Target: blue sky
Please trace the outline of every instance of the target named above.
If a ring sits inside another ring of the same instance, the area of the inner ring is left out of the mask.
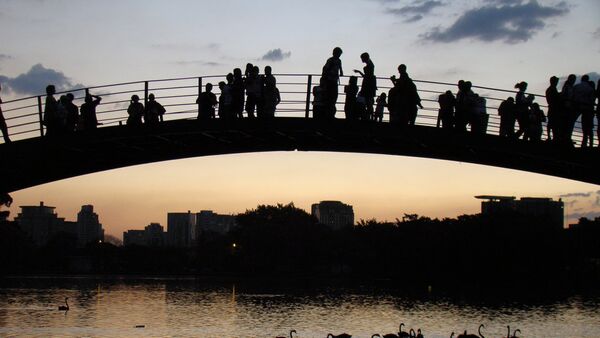
[[[369,52],[376,66],[376,75],[386,77],[395,74],[397,65],[405,62],[412,77],[418,79],[454,82],[464,78],[478,85],[511,89],[518,81],[527,81],[531,92],[543,93],[549,77],[600,73],[600,2],[595,0],[539,1],[502,0],[460,1],[438,0],[368,0],[160,1],[128,1],[0,0],[0,80],[3,100],[40,93],[47,83],[53,83],[62,88],[161,78],[222,74],[251,62],[262,66],[270,64],[275,73],[318,73],[335,45],[343,48],[342,60],[345,74],[362,67],[359,54]],[[36,187],[15,193],[16,205],[36,204],[42,199],[54,205],[69,219],[83,204],[95,204],[110,232],[118,233],[124,228],[142,228],[153,220],[165,224],[166,211],[212,209],[222,212],[239,212],[256,205],[255,201],[270,203],[294,201],[303,208],[320,199],[340,199],[356,204],[358,218],[394,219],[406,212],[417,212],[433,216],[453,216],[465,212],[477,212],[480,206],[471,197],[478,194],[496,194],[550,196],[595,192],[598,186],[508,170],[410,158],[316,153],[299,155],[277,154],[196,159],[119,170]],[[166,189],[157,173],[166,170],[189,183],[200,166],[229,165],[261,169],[257,161],[268,164],[280,174],[260,179],[253,196],[233,201],[229,197],[236,194],[239,185],[225,188],[203,184],[172,191],[172,203],[158,200],[149,205],[138,205],[135,191],[158,192]],[[326,159],[332,176],[317,177],[302,176],[299,183],[331,179],[350,165],[372,167],[376,174],[366,180],[371,183],[355,189],[353,182],[363,179],[360,172],[348,173],[335,189],[321,189],[318,185],[309,190],[286,188],[288,163],[294,160],[308,168],[320,165]],[[591,194],[567,198],[578,198],[579,212],[600,214],[600,206]],[[422,193],[414,191],[440,173],[453,173],[441,186]],[[109,185],[119,177],[141,178],[138,185]],[[213,199],[184,198],[189,189],[189,197],[211,191]],[[124,205],[139,210],[139,217],[130,216],[122,210]],[[403,182],[412,186],[407,191],[386,182]],[[261,184],[280,192],[262,195]],[[388,168],[405,167],[407,178]],[[142,186],[144,180],[154,182],[151,191]],[[111,189],[111,193],[96,186],[98,180]],[[481,182],[497,182],[493,184],[473,184],[473,174]],[[120,191],[120,199],[114,200],[114,191]]]

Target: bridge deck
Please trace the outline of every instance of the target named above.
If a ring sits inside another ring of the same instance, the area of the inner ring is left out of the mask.
[[[490,135],[477,135],[421,126],[400,127],[386,123],[340,120],[325,122],[301,118],[276,118],[269,120],[245,119],[232,121],[214,120],[201,123],[195,120],[178,120],[164,122],[152,129],[145,127],[135,129],[125,126],[115,126],[102,128],[89,132],[78,132],[59,138],[38,137],[0,145],[0,157],[3,161],[0,173],[2,179],[0,190],[9,192],[75,176],[134,165],[175,159],[222,154],[274,151],[324,151],[370,153],[422,157],[466,162],[521,170],[599,184],[600,151],[596,149],[563,148],[547,143],[537,144]]]

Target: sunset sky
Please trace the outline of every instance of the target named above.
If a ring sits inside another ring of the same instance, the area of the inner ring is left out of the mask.
[[[407,64],[412,78],[455,83],[464,78],[478,85],[511,89],[518,81],[527,81],[531,92],[544,93],[548,77],[589,74],[596,80],[600,72],[600,2],[596,0],[536,1],[506,0],[455,1],[443,0],[376,0],[152,1],[112,0],[98,1],[0,0],[0,79],[3,100],[43,93],[43,88],[50,82],[63,89],[149,79],[224,74],[249,62],[272,66],[274,73],[318,73],[334,46],[343,48],[342,62],[346,74],[363,67],[359,55],[369,51],[379,77],[393,76],[399,63]],[[21,205],[36,205],[41,201],[56,207],[59,215],[73,221],[82,204],[93,204],[107,233],[120,237],[125,229],[140,229],[154,221],[166,226],[166,212],[212,210],[221,213],[237,213],[264,203],[293,203],[309,211],[311,203],[334,198],[353,205],[357,219],[392,220],[408,212],[435,217],[450,217],[479,211],[479,202],[472,197],[481,194],[563,198],[569,218],[600,216],[600,186],[523,172],[455,162],[368,154],[277,152],[196,158],[125,168],[69,179],[14,192],[11,216],[16,216]]]

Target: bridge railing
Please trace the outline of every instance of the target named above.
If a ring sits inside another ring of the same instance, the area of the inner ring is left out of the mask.
[[[137,94],[142,102],[147,102],[148,94],[153,93],[155,97],[166,109],[165,120],[196,119],[198,110],[196,100],[199,94],[210,81],[214,86],[213,92],[219,97],[218,82],[226,80],[224,75],[164,79],[130,82],[79,88],[68,91],[75,96],[74,103],[80,107],[87,92],[101,96],[102,100],[97,109],[97,117],[101,127],[125,124],[131,96]],[[312,99],[312,88],[318,85],[320,74],[275,74],[282,101],[277,107],[275,117],[286,117],[311,118],[313,110]],[[45,95],[40,95],[5,101],[2,106],[11,139],[16,140],[43,136],[46,128],[42,125]],[[415,79],[424,109],[419,109],[416,125],[438,127],[438,96],[448,90],[456,92],[456,84]],[[480,86],[473,86],[473,91],[486,99],[488,117],[487,134],[499,135],[500,119],[497,112],[499,104],[508,97],[515,95],[516,91]],[[348,77],[342,77],[340,83],[336,118],[344,118],[344,86],[348,81]],[[378,87],[377,95],[383,92],[388,92],[392,85],[389,78],[378,77],[377,81]],[[577,144],[581,144],[582,134],[580,119],[576,123],[572,138]],[[546,113],[547,109],[544,95],[536,95],[536,101]],[[387,108],[384,113],[384,122],[390,121]],[[66,92],[60,92],[55,95],[57,99]],[[545,122],[543,140],[547,138]]]

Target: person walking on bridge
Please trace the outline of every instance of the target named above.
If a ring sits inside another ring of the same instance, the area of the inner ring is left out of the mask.
[[[322,84],[324,92],[328,94],[324,98],[323,106],[324,105],[329,107],[324,110],[332,109],[335,116],[335,106],[338,96],[339,77],[343,75],[342,63],[340,58],[343,53],[341,47],[336,47],[333,49],[332,56],[326,62],[322,69],[322,73],[321,78],[324,79]]]

